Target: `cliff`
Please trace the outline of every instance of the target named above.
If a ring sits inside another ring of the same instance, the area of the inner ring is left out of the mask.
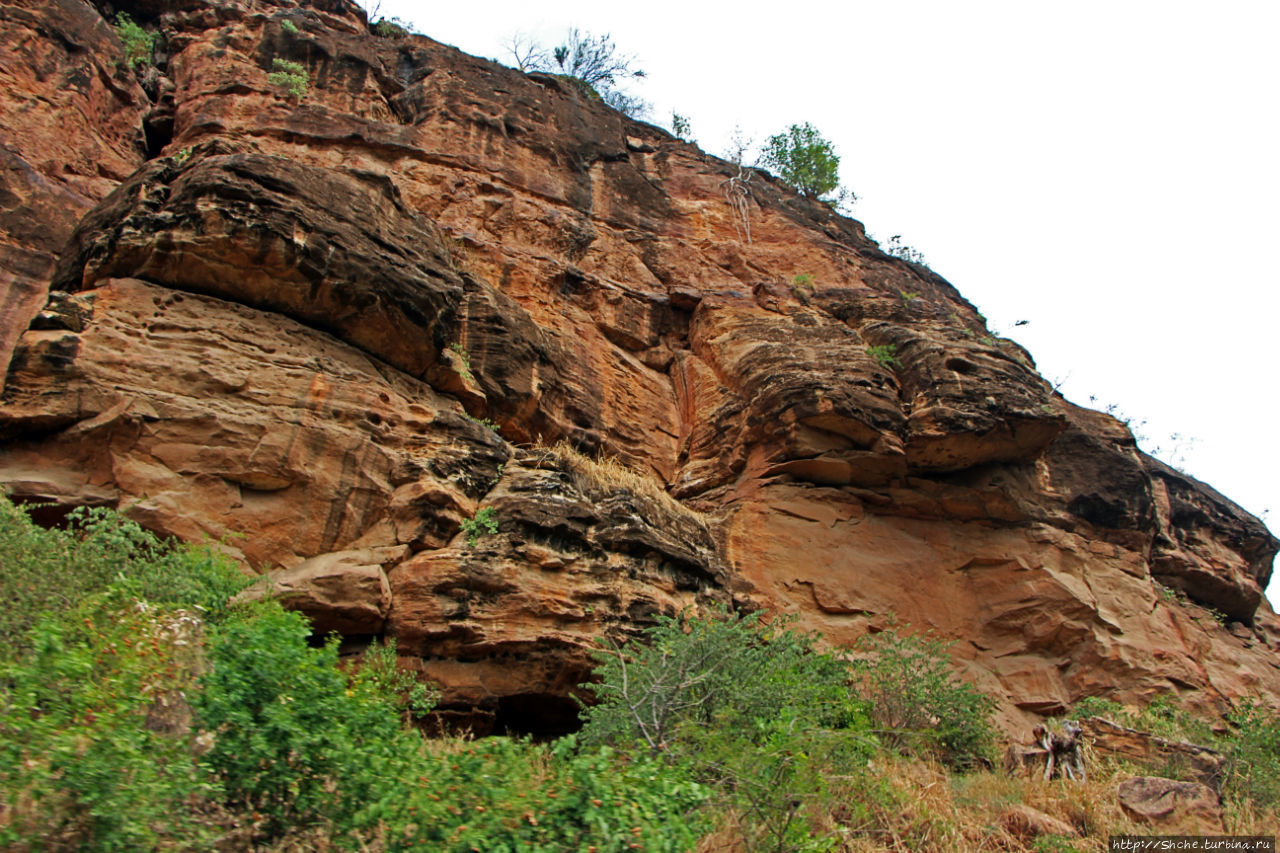
[[[990,335],[980,314],[936,273],[882,252],[860,226],[756,171],[743,186],[737,167],[613,111],[552,76],[523,74],[420,37],[378,38],[348,0],[134,0],[114,5],[162,36],[151,66],[130,69],[112,24],[86,0],[0,1],[0,289],[0,364],[8,364],[0,407],[0,482],[50,524],[75,505],[113,506],[162,535],[215,540],[352,647],[380,635],[395,637],[406,663],[444,686],[444,706],[477,729],[558,732],[574,727],[574,695],[598,638],[627,636],[657,613],[720,602],[791,613],[838,645],[896,621],[952,639],[964,676],[1001,699],[1004,722],[1016,725],[1092,694],[1132,701],[1172,692],[1207,713],[1249,694],[1280,703],[1280,622],[1262,596],[1279,543],[1262,524],[1213,490],[1143,454],[1121,422],[1058,397],[1019,345]],[[267,80],[277,58],[302,64],[310,85],[302,98]],[[730,200],[745,188],[745,216]],[[893,361],[868,351],[892,345]]]

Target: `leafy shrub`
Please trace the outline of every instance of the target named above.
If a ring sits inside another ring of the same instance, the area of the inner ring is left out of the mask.
[[[296,35],[299,33],[299,29],[290,19],[281,19],[281,27],[284,32],[290,35]]]
[[[673,135],[682,141],[689,142],[693,139],[692,135],[691,124],[687,117],[673,111],[671,119],[671,126]]]
[[[814,636],[791,631],[787,619],[767,626],[757,613],[744,616],[717,609],[707,618],[696,618],[687,612],[677,617],[659,616],[657,624],[644,632],[643,640],[597,654],[599,683],[588,685],[599,701],[584,711],[583,742],[592,743],[643,741],[651,750],[665,748],[683,724],[705,725],[715,720],[749,721],[775,717],[783,706],[801,709],[816,725],[834,721],[848,710],[846,665],[832,655],[816,651]]]
[[[352,680],[353,689],[367,689],[390,700],[406,722],[425,716],[433,709],[439,697],[439,693],[399,667],[395,639],[386,642],[373,644],[366,651]]]
[[[377,22],[370,25],[370,31],[376,36],[383,38],[402,38],[409,35],[408,23],[399,18],[390,18],[382,17]]]
[[[183,697],[194,685],[202,623],[195,612],[138,603],[117,587],[88,598],[66,614],[43,616],[31,630],[27,654],[0,667],[0,842],[4,849],[77,849],[132,851],[159,847],[195,849],[212,840],[205,818],[220,798],[217,786],[200,774],[193,756],[191,732],[184,724],[190,711]]]
[[[69,512],[66,529],[42,529],[7,498],[0,494],[0,632],[0,653],[15,657],[30,647],[29,631],[45,613],[62,613],[113,586],[121,593],[156,603],[194,609],[209,619],[218,619],[230,597],[250,582],[231,561],[209,548],[165,544],[135,523],[110,510],[77,508]]]
[[[810,123],[789,126],[785,132],[767,138],[760,160],[765,167],[776,171],[782,180],[807,197],[813,199],[835,202],[839,199],[831,196],[839,186],[839,159],[831,145]]]
[[[926,258],[920,251],[903,243],[901,235],[893,235],[882,247],[883,251],[891,256],[922,266],[927,266]]]
[[[891,369],[902,366],[899,358],[898,360],[896,345],[895,344],[873,345],[867,347],[867,353],[886,369]]]
[[[474,851],[591,851],[617,853],[638,849],[676,853],[692,850],[707,821],[693,810],[707,798],[707,790],[681,771],[644,754],[629,755],[606,746],[584,749],[571,736],[545,746],[496,736],[482,741],[432,743],[411,764],[412,775],[405,776],[380,811],[388,850]]]
[[[473,518],[464,520],[460,526],[467,535],[468,546],[473,547],[478,543],[478,539],[484,535],[496,535],[499,529],[495,507],[486,507],[478,510]]]
[[[581,736],[585,743],[640,741],[654,753],[712,785],[719,814],[740,814],[739,834],[747,849],[793,850],[814,842],[806,810],[819,810],[831,775],[865,763],[872,741],[865,736],[867,724],[849,698],[846,662],[816,649],[816,636],[792,631],[788,619],[765,625],[757,614],[744,617],[718,609],[705,618],[663,617],[637,642],[600,654],[599,684],[591,685],[600,702],[583,713],[586,720]]]
[[[272,85],[287,87],[289,94],[300,99],[306,95],[309,79],[309,74],[303,65],[297,62],[275,58],[273,62],[274,71],[268,74],[268,82]]]
[[[355,822],[357,813],[373,796],[393,756],[402,748],[398,709],[378,689],[377,679],[357,678],[351,685],[337,666],[337,637],[320,648],[309,648],[310,623],[302,616],[267,602],[250,617],[230,621],[212,636],[208,652],[210,671],[203,676],[194,704],[200,728],[213,734],[213,746],[202,760],[224,788],[232,805],[265,816],[263,831],[269,836],[279,835],[289,825],[316,823],[327,820],[342,826]]]
[[[855,681],[878,735],[888,745],[909,751],[934,755],[954,767],[968,767],[987,762],[991,758],[995,735],[991,720],[994,702],[990,697],[955,677],[947,653],[948,644],[938,640],[900,634],[892,628],[862,638],[857,645],[858,658],[854,663]]]
[[[131,67],[147,65],[151,63],[158,34],[147,32],[126,13],[121,12],[116,15],[115,30],[124,47],[124,63]]]

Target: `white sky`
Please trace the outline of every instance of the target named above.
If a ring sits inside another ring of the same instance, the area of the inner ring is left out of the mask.
[[[1280,370],[1272,337],[1280,310],[1280,275],[1271,257],[1280,228],[1279,3],[1274,0],[1029,2],[1025,0],[855,0],[762,6],[660,1],[628,3],[490,0],[480,5],[383,0],[382,13],[403,18],[434,39],[511,64],[505,45],[518,30],[552,46],[570,25],[596,35],[607,34],[649,74],[631,90],[654,104],[652,121],[669,127],[672,110],[690,119],[695,139],[708,152],[723,154],[735,125],[758,142],[793,123],[809,121],[836,146],[844,184],[860,196],[852,212],[881,241],[898,233],[988,316],[994,331],[1020,341],[1071,401],[1100,408],[1111,403],[1145,424],[1145,448],[1213,486],[1255,514],[1280,513],[1280,462],[1273,450],[1274,383]],[[1172,453],[1174,434],[1195,439]],[[1280,583],[1272,583],[1269,597],[1280,607]]]

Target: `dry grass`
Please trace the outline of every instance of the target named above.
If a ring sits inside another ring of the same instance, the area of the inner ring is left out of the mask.
[[[866,773],[833,779],[825,802],[812,804],[806,813],[812,829],[834,835],[838,840],[832,850],[841,853],[906,853],[988,853],[992,851],[1106,851],[1108,835],[1123,833],[1152,834],[1152,828],[1135,825],[1123,815],[1116,798],[1116,788],[1128,774],[1122,767],[1103,768],[1086,783],[1012,776],[998,770],[956,775],[941,766],[915,759],[879,755]],[[1035,839],[1005,824],[1005,816],[1017,805],[1033,808],[1070,826],[1074,835],[1042,837],[1037,848]],[[738,815],[727,812],[721,816],[717,830],[703,838],[696,853],[736,853],[747,850]],[[1237,832],[1263,824],[1237,824]]]
[[[607,494],[620,490],[630,493],[662,514],[688,517],[705,527],[709,519],[708,515],[686,506],[671,496],[652,478],[629,466],[613,455],[602,455],[594,459],[584,454],[565,441],[560,441],[545,449],[567,465],[577,477],[579,486],[583,491]]]

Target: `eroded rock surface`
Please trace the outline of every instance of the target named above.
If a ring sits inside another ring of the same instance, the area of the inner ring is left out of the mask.
[[[575,693],[600,639],[631,636],[659,613],[723,602],[799,614],[803,624],[844,645],[891,619],[953,639],[962,674],[1001,698],[1003,719],[1019,726],[1089,694],[1134,701],[1171,692],[1212,713],[1247,694],[1280,703],[1280,624],[1262,596],[1278,544],[1265,527],[1213,490],[1143,455],[1122,423],[1059,398],[1017,344],[991,336],[974,308],[929,269],[883,254],[857,224],[757,173],[743,217],[726,199],[737,169],[652,126],[631,121],[548,75],[525,75],[421,37],[377,39],[348,0],[115,4],[161,36],[153,67],[127,70],[111,26],[81,0],[17,6],[0,2],[5,81],[0,208],[0,356],[8,366],[0,408],[0,479],[18,500],[49,502],[44,519],[83,504],[117,506],[154,531],[195,540],[212,536],[254,571],[269,575],[326,630],[395,637],[407,663],[443,684],[445,709],[478,730],[562,731],[573,725]],[[310,83],[301,99],[267,80],[275,58],[302,63]],[[615,457],[639,473],[620,477],[555,442]]]

